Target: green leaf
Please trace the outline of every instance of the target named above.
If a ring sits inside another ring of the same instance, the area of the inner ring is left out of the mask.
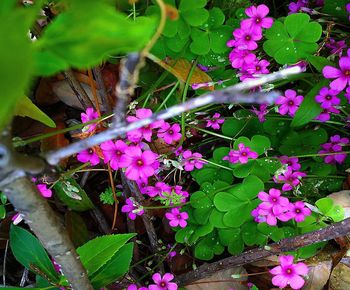
[[[48,116],[43,112],[34,104],[32,102],[28,97],[22,97],[18,102],[16,106],[15,112],[15,116],[16,115],[24,117],[28,117],[38,121],[50,127],[56,127],[56,125],[54,121]]]
[[[209,12],[205,9],[198,9],[194,11],[193,10],[185,11],[181,11],[181,15],[189,25],[194,26],[199,26],[203,24],[208,18],[209,16]]]
[[[6,216],[6,209],[4,205],[2,203],[0,206],[0,219],[4,219]]]
[[[242,238],[245,244],[249,246],[254,246],[252,245],[266,243],[267,239],[263,234],[258,231],[257,226],[260,225],[253,221],[254,222],[249,222],[244,224],[241,229],[242,233]]]
[[[93,277],[103,270],[102,268],[111,267],[109,265],[116,255],[121,249],[135,234],[118,234],[116,235],[107,235],[99,237],[89,241],[85,244],[77,249],[77,253],[78,253],[83,264],[89,273],[89,277]]]
[[[333,208],[334,204],[333,200],[330,198],[324,197],[326,198],[322,198],[316,201],[315,204],[322,213],[326,215],[329,211]]]
[[[233,175],[238,178],[244,178],[248,176],[252,171],[253,170],[256,163],[256,160],[249,160],[247,163],[243,164],[239,164],[235,165],[233,172]]]
[[[297,127],[302,126],[306,124],[320,114],[322,111],[320,104],[315,101],[315,97],[319,92],[321,88],[327,86],[328,82],[326,79],[323,79],[311,89],[305,97],[302,103],[296,113],[295,116],[292,121],[291,126],[292,127]]]
[[[300,60],[306,58],[316,51],[318,47],[316,43],[320,38],[322,33],[322,28],[320,24],[316,22],[309,22],[310,18],[309,15],[302,13],[297,13],[286,16],[284,23],[276,21],[270,29],[266,33],[267,40],[264,42],[263,47],[266,53],[271,56],[280,64],[286,64],[295,63]]]
[[[242,253],[244,249],[244,243],[241,237],[236,238],[238,239],[232,239],[229,244],[228,246],[228,250],[231,255],[236,255]]]
[[[244,207],[246,203],[240,200],[233,195],[229,193],[225,192],[220,192],[216,194],[214,198],[214,204],[216,208],[220,211],[239,210],[239,208]]]
[[[222,161],[223,159],[223,157],[227,156],[230,150],[230,148],[228,147],[218,147],[220,148],[216,148],[213,153],[213,158],[216,163],[218,163]]]
[[[193,41],[190,46],[191,52],[197,55],[204,55],[208,53],[210,49],[210,44],[209,37],[208,33],[198,29],[193,29],[191,35]]]
[[[250,200],[256,198],[259,192],[264,190],[264,183],[257,176],[253,175],[248,175],[243,181],[236,191],[235,196],[240,199],[246,201],[246,200]]]
[[[81,246],[83,244],[89,239],[89,234],[85,223],[83,218],[77,213],[73,211],[67,211],[65,215],[65,223],[66,229],[75,247]]]
[[[93,287],[98,289],[107,285],[115,281],[126,273],[128,272],[132,258],[133,252],[133,243],[128,243],[121,248],[96,274],[92,278],[89,274]]]
[[[226,226],[223,222],[224,213],[217,210],[218,209],[213,209],[210,214],[209,219],[210,224],[211,224],[216,228],[226,228]]]
[[[322,13],[328,14],[341,20],[345,23],[348,24],[348,13],[345,8],[346,4],[350,3],[349,2],[348,0],[325,0],[324,3],[324,5],[322,9]]]
[[[260,155],[266,152],[271,147],[271,143],[268,137],[260,135],[254,135],[251,140],[251,142],[250,149]]]
[[[0,7],[0,36],[2,43],[0,50],[0,61],[1,65],[0,80],[1,92],[0,99],[2,100],[0,108],[0,132],[9,123],[13,115],[17,103],[24,96],[25,92],[29,85],[33,68],[31,44],[27,34],[29,30],[30,24],[27,20],[31,18],[31,14],[27,12],[25,8],[19,8],[5,5],[7,6]],[[14,10],[9,11],[12,7]]]
[[[10,233],[10,245],[12,252],[17,260],[28,269],[33,270],[30,265],[36,266],[37,268],[54,282],[58,282],[59,280],[58,275],[54,268],[52,263],[47,254],[45,250],[37,238],[33,236],[30,232],[19,227],[11,224]]]
[[[311,55],[307,57],[307,61],[313,66],[315,67],[317,71],[321,73],[324,67],[328,65],[330,66],[334,66],[334,63],[328,60],[327,58],[319,56]]]
[[[35,42],[35,48],[39,51],[43,51],[55,56],[60,59],[61,69],[65,69],[64,63],[77,68],[87,68],[100,63],[110,55],[115,54],[141,50],[149,40],[153,34],[155,29],[155,23],[154,19],[143,17],[137,18],[135,22],[129,19],[124,15],[116,10],[112,3],[108,4],[103,1],[76,1],[70,4],[70,8],[56,16],[43,32],[42,36]],[[39,58],[36,62],[43,62],[39,59],[42,54],[35,54]],[[51,66],[51,72],[54,72]]]
[[[225,229],[220,229],[218,230],[218,234],[220,242],[223,246],[228,246],[232,240],[234,240],[240,237],[241,228],[227,228]]]
[[[88,210],[94,208],[94,206],[92,202],[85,192],[76,181],[75,179],[71,178],[67,178],[59,181],[53,187],[58,198],[65,204],[70,208],[77,211],[83,211]]]
[[[209,29],[212,28],[221,28],[225,20],[225,16],[223,12],[220,8],[216,7],[215,7],[210,10],[209,9],[209,14],[208,23]]]
[[[251,208],[245,204],[241,204],[235,208],[230,210],[225,214],[223,218],[223,222],[226,226],[231,227],[238,227],[242,225],[243,223],[252,218],[251,213]]]

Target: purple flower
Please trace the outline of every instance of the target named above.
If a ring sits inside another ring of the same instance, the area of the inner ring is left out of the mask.
[[[124,141],[118,140],[114,142],[110,140],[101,144],[100,147],[102,151],[104,158],[104,162],[107,163],[109,162],[112,169],[117,170],[120,168],[122,168],[126,167],[128,163],[127,161],[128,161],[125,155],[125,151],[128,147],[128,145],[123,142]]]
[[[85,113],[81,113],[81,117],[82,123],[85,123],[96,119],[99,117],[98,114],[93,108],[89,107],[90,108],[87,108]],[[94,131],[97,125],[98,124],[91,124],[84,127],[83,131],[86,132],[90,132]]]
[[[330,120],[331,115],[330,115],[331,113],[335,114],[339,114],[340,112],[339,110],[333,107],[328,107],[330,108],[323,109],[323,111],[318,116],[313,119],[318,120],[321,122],[325,122]]]
[[[321,107],[324,109],[335,106],[340,104],[340,100],[337,96],[339,93],[340,92],[332,89],[328,89],[327,87],[323,87],[319,92],[319,94],[315,96],[315,98],[316,102],[321,103]]]
[[[193,153],[189,150],[185,150],[182,155],[184,164],[184,170],[187,171],[192,171],[195,169],[193,168],[201,169],[205,163],[205,161],[199,160],[203,156],[199,153]]]
[[[301,167],[302,166],[298,163],[299,161],[297,157],[289,157],[285,155],[284,156],[280,156],[279,159],[283,165],[284,164],[285,164],[289,166],[293,170],[299,170]]]
[[[126,204],[122,206],[121,211],[124,213],[128,213],[128,217],[132,220],[135,220],[137,215],[140,216],[144,213],[143,207],[139,205],[131,198],[127,198],[125,202],[126,202]]]
[[[232,50],[229,55],[229,59],[233,68],[242,68],[244,64],[250,64],[254,62],[256,58],[255,54],[248,50],[242,50],[240,49],[236,48]]]
[[[279,218],[284,212],[285,208],[281,207],[273,207],[263,208],[259,205],[257,208],[257,212],[254,212],[253,210],[252,215],[255,216],[253,215],[257,213],[259,217],[255,217],[255,220],[258,222],[265,222],[269,225],[273,226],[277,225],[277,218]]]
[[[154,185],[156,186],[149,186],[145,187],[144,193],[150,196],[150,197],[161,196],[163,192],[171,193],[171,186],[163,182],[158,182]]]
[[[300,184],[300,180],[301,178],[306,176],[307,175],[303,172],[299,172],[297,171],[293,172],[292,169],[293,168],[288,167],[286,171],[282,174],[280,175],[276,178],[274,178],[275,182],[281,182],[285,184],[282,186],[282,190],[285,191],[289,191],[293,189],[293,187],[298,186],[296,185]]]
[[[350,57],[341,57],[339,61],[339,65],[340,69],[330,66],[325,66],[322,71],[325,78],[331,79],[335,79],[330,83],[330,87],[335,90],[340,91],[341,91],[347,86],[345,85],[350,85]]]
[[[182,136],[181,133],[179,133],[181,130],[181,128],[179,124],[173,124],[172,126],[168,123],[166,121],[158,131],[157,135],[158,137],[163,139],[165,143],[170,144],[180,140]]]
[[[159,163],[157,167],[157,161],[156,159],[158,156],[150,150],[145,150],[147,151],[142,152],[141,148],[136,146],[126,148],[125,152],[126,162],[125,160],[126,165],[126,169],[125,174],[128,179],[133,180],[137,180],[140,178],[144,179],[154,175],[156,169],[159,165]]]
[[[235,45],[236,47],[240,49],[255,50],[258,46],[256,42],[262,38],[262,34],[261,29],[257,29],[253,27],[249,27],[249,26],[250,25],[241,23],[241,28],[236,29],[233,33],[234,36],[236,40]]]
[[[148,290],[148,288],[147,287],[143,287],[137,288],[139,287],[135,284],[130,284],[127,289],[128,290]]]
[[[288,7],[290,11],[288,14],[290,14],[297,13],[302,11],[302,8],[307,7],[308,1],[309,0],[297,0],[297,2],[291,2]]]
[[[342,40],[337,42],[332,38],[330,38],[329,41],[325,46],[330,49],[331,49],[330,53],[332,54],[336,54],[340,56],[341,56],[343,51],[346,47],[346,42]]]
[[[253,6],[248,7],[245,11],[246,15],[250,17],[251,18],[246,19],[241,22],[242,25],[255,28],[256,29],[266,28],[270,28],[271,27],[273,23],[273,19],[269,17],[265,17],[269,14],[269,9],[266,5],[262,4],[263,5],[258,5],[257,7]]]
[[[91,165],[93,166],[99,164],[100,160],[98,156],[93,149],[89,148],[91,149],[84,150],[77,154],[77,160],[83,163],[90,162]]]
[[[44,198],[50,198],[52,195],[52,190],[48,188],[46,184],[36,184],[37,188],[41,194]]]
[[[271,64],[266,60],[262,59],[263,60],[258,60],[256,59],[255,61],[249,64],[244,65],[244,70],[248,72],[248,73],[252,75],[257,74],[268,74],[269,72],[270,71],[266,68]]]
[[[232,150],[230,151],[228,156],[223,157],[223,160],[227,160],[232,163],[239,163],[243,164],[247,163],[249,158],[256,159],[258,156],[259,155],[255,152],[250,150],[250,148],[245,146],[242,142],[238,146],[238,150]]]
[[[220,129],[220,124],[223,124],[225,120],[226,119],[220,118],[220,114],[219,113],[215,113],[212,117],[213,118],[209,118],[207,121],[206,127],[211,127],[213,129]]]
[[[288,113],[293,118],[295,114],[298,109],[304,98],[303,96],[299,95],[297,97],[297,92],[294,90],[289,89],[285,91],[285,95],[278,98],[275,103],[279,105],[278,111],[281,115],[285,115]]]
[[[292,218],[294,218],[296,222],[300,222],[304,221],[306,216],[310,216],[311,214],[311,210],[305,206],[304,202],[300,201],[298,201],[294,203],[295,204],[291,203],[290,202],[288,211],[292,214]]]
[[[265,116],[268,112],[267,108],[267,104],[260,104],[259,107],[259,109],[256,109],[253,105],[253,109],[251,111],[257,115],[258,119],[260,122],[264,122],[266,120]]]
[[[350,88],[349,86],[346,90],[346,93],[345,91],[344,95],[346,98],[349,104],[350,104]]]
[[[151,124],[135,130],[128,132],[127,135],[128,139],[132,142],[138,142],[142,140],[143,137],[146,141],[150,142],[152,137],[152,129],[159,128],[163,125],[164,121],[160,120],[161,121],[156,121]],[[126,118],[129,123],[132,122],[151,117],[153,112],[149,109],[144,108],[136,110],[136,116],[129,116]]]
[[[188,212],[180,212],[178,208],[174,208],[170,210],[172,211],[167,213],[166,212],[165,217],[170,221],[169,224],[171,227],[175,227],[180,226],[181,228],[185,228],[187,224],[187,221],[186,221],[189,217],[187,213]]]
[[[307,275],[309,271],[307,265],[301,262],[294,264],[293,263],[294,256],[289,255],[285,256],[279,256],[280,265],[270,270],[270,273],[274,276],[272,280],[272,284],[281,288],[285,288],[288,284],[293,289],[301,289],[305,282],[301,276]]]
[[[271,188],[268,193],[262,191],[258,193],[258,198],[262,201],[264,201],[258,206],[263,209],[268,209],[272,208],[274,210],[285,207],[289,205],[289,201],[288,198],[284,197],[281,196],[281,191],[277,189],[273,188]],[[281,212],[281,209],[276,211]]]
[[[156,273],[152,276],[152,278],[155,283],[156,284],[153,284],[149,285],[149,290],[177,290],[178,288],[177,284],[173,282],[169,282],[174,279],[174,276],[172,274],[168,273],[164,274],[163,278],[161,275],[162,274]]]
[[[337,163],[342,164],[346,158],[347,154],[343,153],[339,154],[333,154],[336,153],[341,152],[344,150],[341,148],[349,143],[349,139],[347,138],[341,138],[340,135],[335,135],[330,137],[330,142],[328,143],[323,144],[320,146],[324,149],[318,152],[321,154],[325,154],[330,153],[330,155],[326,156],[321,156],[319,157],[324,158],[325,163],[329,163],[333,164]]]

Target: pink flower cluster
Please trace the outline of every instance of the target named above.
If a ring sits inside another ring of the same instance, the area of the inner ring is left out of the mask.
[[[274,177],[273,180],[277,183],[284,183],[282,187],[283,192],[284,191],[290,191],[296,186],[300,184],[301,178],[306,176],[307,175],[303,172],[298,171],[301,167],[298,158],[294,157],[282,156],[279,158],[282,164],[287,165],[287,169],[282,173],[279,175]]]
[[[348,145],[350,139],[346,138],[342,138],[338,135],[335,135],[330,137],[330,142],[325,143],[320,146],[324,148],[317,153],[322,154],[330,154],[328,155],[322,155],[319,157],[324,158],[324,162],[330,164],[343,163],[347,156],[347,154],[345,153],[340,153],[344,151],[342,147]]]
[[[121,210],[123,213],[127,213],[129,218],[132,220],[135,220],[137,216],[141,216],[144,212],[143,207],[136,202],[133,198],[127,198],[126,200],[126,204],[122,206]]]
[[[297,222],[301,222],[305,220],[305,217],[311,215],[311,210],[306,207],[303,201],[299,201],[292,203],[285,197],[281,196],[281,191],[277,189],[273,188],[269,190],[269,193],[263,192],[259,192],[258,197],[262,202],[251,213],[257,223],[265,222],[269,225],[273,226],[277,225],[277,220],[285,222],[293,219]]]
[[[273,19],[267,16],[269,12],[269,9],[266,5],[263,4],[256,6],[251,6],[244,11],[249,18],[241,21],[239,28],[233,31],[234,39],[227,41],[227,47],[233,47],[233,49],[229,55],[229,57],[232,67],[238,69],[240,74],[240,81],[254,79],[256,74],[265,74],[269,73],[268,67],[270,63],[264,59],[258,59],[252,51],[258,48],[257,40],[258,41],[262,39],[262,29],[270,28],[273,23]]]
[[[269,114],[268,113],[267,106],[268,108],[267,104],[260,104],[258,109],[253,106],[253,109],[250,111],[253,112],[258,118],[259,122],[263,123],[266,120],[265,115]]]
[[[287,114],[293,118],[295,114],[304,99],[304,97],[296,94],[298,93],[294,90],[288,89],[287,91],[286,89],[284,96],[281,96],[276,99],[275,104],[279,105],[278,110],[278,111],[281,115],[285,115]]]
[[[162,277],[160,273],[154,273],[152,277],[154,284],[150,284],[149,287],[144,287],[138,288],[136,284],[132,284],[128,286],[127,290],[177,290],[178,288],[177,284],[173,282],[170,282],[174,279],[174,275],[170,273],[165,273]]]
[[[343,51],[347,46],[346,47],[346,42],[344,40],[336,41],[332,38],[330,38],[328,42],[325,45],[326,47],[330,49],[330,53],[333,54],[340,56],[342,56],[343,52]]]
[[[180,226],[181,228],[185,228],[187,225],[187,221],[186,221],[189,217],[187,212],[179,212],[181,211],[177,208],[172,208],[171,211],[165,214],[165,217],[170,221],[169,224],[171,227],[175,227]]]
[[[309,270],[306,264],[301,262],[295,264],[293,263],[294,257],[290,255],[285,256],[279,256],[280,265],[273,268],[269,272],[274,276],[272,279],[272,284],[282,289],[289,285],[293,289],[301,289],[304,285],[305,282],[302,276],[306,276],[308,274]]]
[[[258,158],[258,154],[255,152],[250,150],[250,148],[245,146],[242,142],[238,146],[238,150],[230,150],[228,156],[224,156],[222,160],[226,160],[233,164],[238,163],[244,164],[248,162],[249,158],[254,159]]]
[[[206,126],[207,128],[211,128],[216,130],[220,129],[220,125],[224,123],[225,119],[224,118],[220,118],[221,115],[219,113],[215,113],[211,118],[207,118],[207,122]]]
[[[315,118],[315,120],[320,120],[318,121],[324,122],[329,121],[331,116],[331,113],[335,114],[339,114],[340,112],[335,106],[339,105],[340,104],[340,100],[337,96],[339,93],[339,91],[327,88],[328,87],[323,87],[319,92],[319,94],[315,96],[315,101],[318,102],[323,110],[320,114],[320,115]]]
[[[204,157],[199,153],[193,153],[189,150],[186,150],[181,153],[182,158],[182,162],[184,166],[184,170],[187,171],[192,171],[196,168],[197,169],[201,169],[206,162],[200,158]]]
[[[82,123],[86,123],[96,119],[99,117],[98,114],[93,108],[89,107],[90,108],[87,108],[85,113],[81,113],[81,117]],[[92,124],[88,125],[83,128],[83,132],[88,132],[86,133],[93,132],[96,128],[97,124],[93,123],[95,124]]]

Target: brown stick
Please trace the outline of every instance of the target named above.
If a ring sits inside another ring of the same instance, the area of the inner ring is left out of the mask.
[[[94,290],[89,281],[87,274],[64,227],[60,222],[58,218],[46,201],[43,199],[38,191],[25,175],[25,172],[19,170],[14,172],[4,180],[8,182],[1,181],[0,187],[4,192],[17,211],[24,215],[25,222],[27,223],[49,253],[61,267],[64,274],[74,290]]]
[[[85,109],[89,107],[93,107],[94,109],[94,106],[91,100],[84,89],[76,78],[74,74],[71,70],[68,70],[63,73],[67,80],[71,88],[79,100],[82,105]]]
[[[94,75],[99,88],[99,93],[101,97],[101,101],[102,103],[105,107],[106,111],[106,113],[110,113],[112,110],[111,105],[108,99],[108,95],[106,87],[104,82],[102,73],[100,67],[96,66],[98,67],[93,68],[93,73]]]
[[[293,251],[302,247],[319,242],[328,241],[338,237],[344,236],[350,233],[350,218],[348,218],[343,221],[336,223],[322,229],[304,234],[302,235],[284,239],[279,242],[268,245],[262,248],[258,248],[247,251],[239,255],[223,259],[216,262],[200,266],[200,267],[195,270],[176,277],[176,280],[179,285],[189,285],[193,282],[212,275],[217,272],[227,268],[241,266],[256,261],[260,260],[269,256],[279,254],[284,252]]]

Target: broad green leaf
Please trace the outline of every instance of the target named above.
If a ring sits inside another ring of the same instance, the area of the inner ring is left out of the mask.
[[[241,229],[242,234],[242,238],[245,244],[249,246],[252,246],[257,244],[266,243],[267,239],[268,238],[258,231],[257,226],[260,225],[255,222],[248,222],[243,225]]]
[[[190,46],[191,52],[197,55],[204,55],[208,53],[210,49],[210,42],[208,33],[198,29],[193,29],[191,35],[193,41]]]
[[[315,67],[317,71],[321,73],[323,69],[326,65],[333,66],[334,66],[334,63],[328,60],[327,58],[319,56],[311,55],[307,57],[307,61],[313,66]]]
[[[194,10],[198,8],[203,8],[207,4],[207,0],[181,0],[181,2],[179,6],[179,10],[182,11],[189,11]]]
[[[216,228],[226,228],[226,226],[223,222],[224,213],[219,211],[218,210],[214,208],[211,212],[209,219],[209,222]]]
[[[228,147],[218,147],[220,148],[216,148],[213,153],[213,157],[214,161],[218,163],[219,162],[223,160],[223,157],[227,156],[230,150],[230,148]]]
[[[218,230],[218,234],[220,242],[223,246],[228,246],[230,242],[231,241],[236,239],[240,237],[241,228],[226,228],[224,229],[220,229]]]
[[[76,181],[76,180],[72,178],[68,178],[58,181],[54,186],[54,190],[60,200],[70,208],[77,211],[83,211],[88,210],[94,208],[94,206],[92,202],[85,192]]]
[[[116,11],[115,7],[103,1],[77,1],[72,3],[69,9],[56,16],[51,23],[47,26],[42,35],[35,44],[36,50],[46,52],[50,55],[54,55],[61,60],[58,64],[62,64],[62,70],[67,66],[63,66],[64,62],[70,66],[78,68],[87,68],[100,63],[110,55],[120,53],[124,53],[141,50],[149,40],[153,34],[155,29],[155,23],[154,19],[143,17],[138,18],[135,22],[129,19],[121,13]],[[36,54],[38,63],[42,62],[40,57],[49,55]],[[53,73],[52,66],[49,70]],[[49,72],[44,71],[45,75]],[[38,65],[37,68],[43,67]]]
[[[251,140],[251,144],[250,146],[251,150],[259,154],[260,155],[266,152],[271,147],[271,143],[268,137],[260,135],[254,135]]]
[[[45,250],[38,239],[26,230],[14,225],[11,225],[10,232],[10,245],[12,252],[17,260],[28,269],[32,271],[31,265],[35,266],[54,282],[58,282],[59,280],[58,275],[54,268],[52,263],[47,254]]]
[[[298,256],[303,259],[306,259],[316,255],[318,251],[319,251],[328,243],[326,242],[322,242],[318,243],[315,243],[308,246],[303,247],[299,249],[298,250]]]
[[[100,270],[93,276],[89,275],[91,282],[95,289],[98,289],[107,285],[115,281],[126,273],[128,272],[132,258],[133,252],[133,243],[128,243],[121,248]]]
[[[235,239],[231,240],[228,246],[228,250],[231,255],[236,255],[242,253],[244,249],[244,243],[241,237],[240,236]]]
[[[229,193],[225,192],[220,192],[215,195],[214,202],[215,207],[220,211],[239,210],[239,208],[244,207],[246,203],[245,202],[240,200],[233,195]]]
[[[242,225],[243,223],[252,218],[251,213],[251,208],[245,204],[241,204],[235,208],[230,210],[224,215],[223,220],[224,224],[229,227],[238,227]]]
[[[348,24],[348,13],[345,8],[346,4],[350,3],[349,2],[348,0],[325,0],[324,3],[324,5],[322,9],[322,12],[330,15],[339,19],[346,24]]]
[[[1,65],[0,80],[1,91],[0,98],[2,100],[0,108],[0,132],[9,123],[13,115],[17,103],[24,96],[25,92],[29,85],[33,69],[32,60],[32,51],[30,41],[27,35],[30,24],[27,19],[32,17],[24,8],[19,8],[17,7],[10,11],[8,11],[12,5],[9,6],[1,4],[0,11],[0,37],[2,44],[0,47],[0,61]]]
[[[302,103],[296,113],[295,116],[292,121],[291,126],[292,127],[297,127],[302,126],[306,124],[310,121],[312,120],[319,115],[322,111],[320,104],[315,101],[315,97],[319,92],[321,88],[327,86],[328,82],[326,79],[323,79],[311,89],[305,97]]]
[[[107,267],[109,263],[113,260],[115,256],[118,252],[135,234],[119,234],[115,235],[107,235],[99,237],[89,241],[77,249],[77,253],[78,253],[83,264],[87,270],[91,278],[100,271],[103,271],[103,268]]]
[[[238,178],[244,178],[248,176],[252,171],[256,163],[256,160],[249,160],[247,163],[243,164],[238,164],[234,166],[233,175]]]
[[[210,10],[209,11],[209,16],[208,21],[209,29],[212,28],[220,28],[224,22],[225,20],[225,15],[221,9],[217,7],[215,7]]]
[[[236,197],[243,200],[248,200],[256,198],[259,192],[264,190],[264,183],[257,176],[253,175],[248,175],[243,181],[241,185],[238,189],[235,194]]]
[[[6,216],[6,209],[4,205],[2,203],[0,206],[0,219],[4,219]]]
[[[289,15],[286,19],[285,18],[284,24],[287,31],[292,38],[294,38],[302,32],[306,25],[308,25],[310,18],[309,14],[303,13],[297,13]]]
[[[42,111],[34,104],[32,102],[29,98],[25,96],[19,100],[16,106],[15,112],[15,116],[16,115],[24,117],[28,117],[38,121],[50,127],[56,127],[56,125],[54,121]]]
[[[67,211],[65,215],[65,223],[66,229],[75,247],[81,246],[83,244],[89,239],[89,235],[84,219],[77,213],[73,211]]]
[[[181,11],[181,15],[189,25],[194,26],[199,26],[203,24],[208,18],[209,16],[209,12],[205,9],[199,9],[195,10]],[[185,0],[186,2],[189,0]]]
[[[176,242],[181,243],[188,243],[189,240],[191,236],[194,232],[194,228],[190,225],[187,225],[185,228],[181,229],[176,232],[175,237]]]
[[[334,204],[333,200],[330,198],[324,197],[326,198],[322,198],[316,201],[315,204],[323,214],[326,214],[333,208]]]

